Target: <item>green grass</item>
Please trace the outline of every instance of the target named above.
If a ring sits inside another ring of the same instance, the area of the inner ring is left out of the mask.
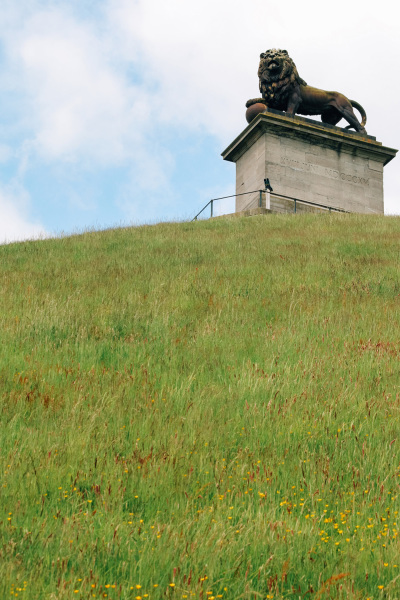
[[[115,230],[0,247],[0,370],[1,426],[0,449],[0,597],[42,599],[215,598],[398,599],[400,595],[399,493],[400,397],[400,221],[395,218],[336,215],[277,215]]]

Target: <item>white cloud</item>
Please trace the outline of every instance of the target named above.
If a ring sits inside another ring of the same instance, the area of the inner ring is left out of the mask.
[[[384,196],[385,214],[391,215],[400,214],[400,172],[397,164],[396,163],[400,158],[395,158],[385,167],[384,180]]]
[[[23,104],[18,116],[25,135],[16,153],[19,159],[18,178],[23,177],[43,161],[58,165],[74,163],[70,168],[81,173],[122,166],[131,171],[129,178],[122,187],[125,191],[118,206],[128,206],[125,197],[132,198],[133,192],[167,187],[173,163],[169,149],[158,142],[156,110],[158,102],[150,99],[150,92],[145,85],[130,80],[128,63],[121,53],[117,36],[104,27],[98,19],[80,19],[70,6],[61,4],[47,9],[37,3],[36,10],[25,13],[10,5],[7,14],[8,27],[0,29],[7,57],[9,86]],[[70,197],[81,197],[78,191]],[[19,78],[12,77],[17,71]]]
[[[298,65],[302,75],[313,85],[337,88],[365,104],[364,91],[369,97],[372,119],[375,102],[382,103],[382,95],[371,90],[371,68],[379,72],[381,57],[371,46],[369,28],[360,28],[355,36],[353,23],[365,10],[365,5],[358,0],[349,5],[345,0],[337,0],[335,14],[327,19],[320,13],[318,0],[310,0],[307,10],[290,0],[285,6],[273,5],[262,0],[256,0],[249,6],[245,0],[183,0],[105,0],[90,17],[82,18],[77,3],[32,2],[25,3],[29,10],[17,12],[13,8],[14,21],[6,40],[20,72],[38,152],[49,159],[94,161],[107,164],[149,156],[148,140],[154,141],[158,126],[193,132],[200,130],[217,136],[224,144],[245,126],[245,100],[258,94],[257,66],[260,51],[272,46],[286,46]],[[376,32],[377,44],[384,30],[394,26],[380,11]],[[346,42],[328,49],[326,39],[339,29]],[[343,21],[340,8],[346,8],[347,19]],[[23,22],[17,28],[17,16]],[[388,78],[383,78],[383,85],[388,85]]]
[[[118,164],[132,157],[143,142],[143,136],[150,119],[148,93],[144,87],[130,83],[124,68],[118,56],[118,48],[110,46],[107,33],[102,32],[98,22],[79,20],[69,7],[61,5],[48,9],[38,9],[27,16],[13,9],[8,14],[9,29],[0,28],[8,60],[8,87],[24,99],[25,117],[20,110],[19,116],[25,127],[25,134],[31,132],[30,142],[32,153],[45,160],[80,161],[104,165]],[[11,73],[18,72],[18,78],[13,78]]]
[[[131,102],[124,78],[108,64],[105,50],[101,43],[87,25],[80,25],[71,17],[60,11],[50,11],[36,15],[26,23],[23,33],[16,43],[33,111],[32,115],[35,125],[37,150],[48,159],[74,160],[83,157],[109,163],[120,161],[125,155],[124,138],[135,111],[135,103]]]
[[[45,229],[39,223],[30,220],[28,215],[30,203],[29,195],[22,189],[17,186],[13,188],[8,188],[0,189],[0,212],[1,216],[0,225],[0,244],[27,239],[35,239],[47,236]]]
[[[226,135],[232,131],[232,125],[239,116],[244,119],[245,94],[257,93],[256,64],[259,51],[256,41],[246,34],[246,42],[241,46],[240,42],[246,29],[251,27],[254,20],[253,10],[246,9],[240,17],[232,5],[244,3],[206,0],[201,3],[184,0],[172,0],[166,3],[161,0],[149,0],[132,3],[128,0],[109,0],[109,18],[126,60],[131,60],[141,66],[146,85],[155,89],[154,105],[157,112],[157,120],[191,130],[202,129],[217,135]],[[253,69],[249,68],[251,58],[255,59]],[[246,93],[246,78],[249,89]]]
[[[378,133],[372,114],[375,102],[382,107],[382,96],[398,85],[393,77],[383,76],[382,52],[377,50],[381,43],[386,47],[386,31],[394,32],[390,42],[392,54],[398,50],[398,37],[395,33],[391,11],[380,10],[376,21],[370,21],[363,2],[357,0],[349,4],[346,0],[337,0],[334,12],[327,17],[321,9],[319,0],[310,0],[306,7],[292,0],[282,5],[256,0],[250,4],[244,0],[169,0],[108,0],[108,21],[120,47],[121,56],[137,65],[141,64],[146,85],[156,89],[157,105],[157,119],[193,130],[200,128],[226,141],[245,126],[245,103],[248,98],[258,95],[257,67],[260,52],[270,47],[287,48],[305,79],[312,85],[329,89],[336,88],[371,108],[371,134],[384,135],[390,129],[383,125]],[[344,43],[332,45],[328,41],[339,37]],[[370,84],[377,78],[380,82],[381,90]],[[354,23],[359,23],[362,18],[363,25],[355,30]],[[371,26],[374,32],[374,43],[371,44]]]

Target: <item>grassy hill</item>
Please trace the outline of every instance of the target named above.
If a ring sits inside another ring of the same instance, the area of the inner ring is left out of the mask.
[[[351,215],[277,215],[115,230],[57,239],[0,246],[0,388],[1,394],[0,597],[61,599],[264,598],[398,599],[400,595],[399,493],[400,473],[400,325],[400,219]]]

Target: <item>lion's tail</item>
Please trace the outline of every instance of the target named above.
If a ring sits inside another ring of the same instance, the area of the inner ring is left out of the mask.
[[[365,111],[363,107],[357,102],[353,100],[350,100],[351,105],[358,110],[362,118],[361,124],[364,128],[365,127],[367,120],[367,116]]]

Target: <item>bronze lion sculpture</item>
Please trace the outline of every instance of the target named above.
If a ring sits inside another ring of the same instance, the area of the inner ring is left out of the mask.
[[[309,86],[299,75],[295,64],[288,54],[286,50],[270,49],[260,55],[260,60],[258,72],[259,82],[259,87],[262,97],[249,100],[246,104],[247,108],[259,103],[276,110],[284,111],[290,115],[300,114],[305,115],[320,115],[323,123],[335,125],[343,118],[349,123],[348,128],[352,127],[359,132],[366,133],[365,126],[367,118],[365,111],[361,105],[338,92],[326,91]],[[255,117],[257,113],[263,111],[262,106],[246,112],[246,117],[249,122]],[[353,106],[359,111],[362,119],[360,124],[353,110]]]

